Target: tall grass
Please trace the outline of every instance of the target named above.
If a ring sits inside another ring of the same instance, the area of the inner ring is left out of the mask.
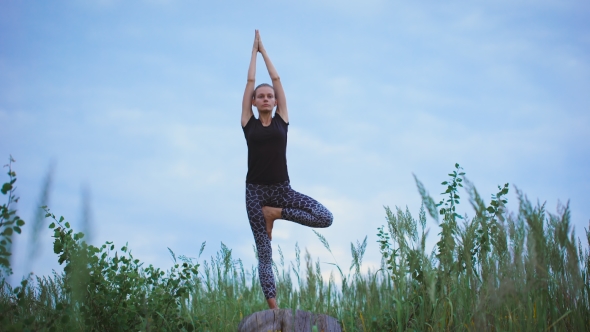
[[[544,204],[533,205],[522,192],[517,191],[519,211],[511,213],[506,210],[508,184],[500,186],[487,205],[467,178],[457,164],[444,185],[443,199],[436,204],[422,184],[415,179],[424,203],[416,218],[406,209],[385,207],[387,224],[377,230],[382,258],[381,269],[360,272],[367,242],[351,243],[352,264],[347,269],[334,262],[340,276],[324,279],[319,261],[295,245],[295,261],[285,262],[280,246],[274,264],[279,306],[328,314],[339,319],[344,331],[590,331],[590,253],[575,236],[571,226],[569,206],[560,207],[555,214],[546,212]],[[15,290],[5,282],[0,289],[0,325],[2,330],[28,330],[137,331],[235,331],[239,322],[244,316],[267,308],[259,284],[256,266],[246,267],[225,244],[210,259],[200,259],[206,243],[201,244],[198,258],[191,259],[171,253],[176,265],[166,272],[135,260],[126,245],[118,251],[110,242],[98,248],[85,244],[82,233],[74,233],[66,222],[48,212],[53,221],[55,250],[66,271],[49,277],[30,277],[30,282]],[[427,214],[437,221],[440,228],[436,245],[432,251],[426,249],[426,222]],[[472,218],[457,213],[461,198],[460,188],[464,188],[473,211]],[[319,232],[317,238],[331,254],[330,244]],[[586,239],[590,245],[590,232],[586,229]]]

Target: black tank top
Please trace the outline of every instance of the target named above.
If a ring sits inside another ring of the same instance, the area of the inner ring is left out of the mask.
[[[259,119],[256,119],[253,114],[243,129],[248,148],[248,171],[246,179],[246,183],[257,184],[274,184],[284,182],[289,180],[287,168],[286,155],[288,124],[284,121],[280,115],[276,113],[268,127],[264,127]]]

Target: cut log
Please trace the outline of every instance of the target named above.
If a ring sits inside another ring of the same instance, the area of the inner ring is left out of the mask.
[[[271,309],[254,313],[244,318],[240,323],[238,327],[238,332],[274,332],[278,331],[283,332],[311,332],[313,327],[317,327],[317,332],[342,332],[341,327],[336,318],[322,314],[315,314],[301,310],[297,310],[294,315],[291,309]]]

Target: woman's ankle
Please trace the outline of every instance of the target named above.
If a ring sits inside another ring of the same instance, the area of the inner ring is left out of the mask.
[[[277,304],[276,303],[276,299],[274,298],[269,298],[268,300],[267,298],[267,303],[269,307],[269,309],[279,309]]]

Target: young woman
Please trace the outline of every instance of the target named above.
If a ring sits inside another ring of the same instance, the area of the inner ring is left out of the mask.
[[[256,30],[242,106],[241,123],[248,146],[248,171],[246,179],[246,207],[258,254],[258,269],[261,286],[270,309],[277,309],[275,283],[272,268],[272,249],[271,244],[274,221],[280,219],[292,221],[310,227],[329,227],[332,223],[333,217],[330,211],[314,199],[293,190],[290,185],[286,160],[287,135],[289,120],[286,98],[279,75],[271,62],[261,41],[258,30]],[[262,55],[273,85],[262,84],[255,88],[256,59],[258,51]],[[258,110],[258,120],[254,115],[252,107]],[[275,115],[271,114],[276,105]]]

